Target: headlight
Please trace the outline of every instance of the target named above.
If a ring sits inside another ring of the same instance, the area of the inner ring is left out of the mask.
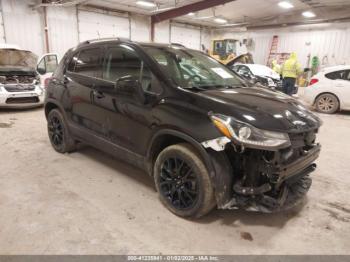
[[[266,149],[275,150],[288,147],[291,145],[290,140],[288,134],[270,131],[263,130],[256,128],[251,125],[237,120],[231,117],[226,116],[219,114],[211,114],[210,117],[212,121],[222,134],[235,142],[244,146],[253,148],[262,149]]]
[[[275,82],[270,78],[268,78],[268,85],[271,86],[275,86]]]

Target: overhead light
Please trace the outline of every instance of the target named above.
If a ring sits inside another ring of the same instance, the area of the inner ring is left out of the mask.
[[[190,16],[194,16],[196,14],[193,12],[191,12],[186,15]]]
[[[228,22],[226,19],[217,17],[217,18],[214,19],[215,22],[220,24],[224,24]]]
[[[309,18],[317,17],[316,16],[316,14],[310,11],[306,11],[302,13],[303,16]]]
[[[154,2],[139,0],[141,1],[137,1],[136,4],[140,6],[151,8],[156,7],[156,4]]]
[[[294,8],[294,5],[287,1],[281,1],[283,2],[279,2],[278,4],[281,8],[288,9]]]

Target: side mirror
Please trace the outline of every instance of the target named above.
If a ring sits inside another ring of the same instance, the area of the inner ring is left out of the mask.
[[[115,83],[115,87],[116,91],[121,93],[128,94],[133,94],[137,91],[136,90],[140,85],[139,81],[135,78],[137,77],[129,76],[124,76],[122,77],[117,79],[117,80]]]
[[[145,102],[145,98],[140,81],[135,77],[130,75],[119,78],[119,79],[116,80],[115,85],[115,89],[116,93],[127,96],[134,96],[140,100],[143,104]]]

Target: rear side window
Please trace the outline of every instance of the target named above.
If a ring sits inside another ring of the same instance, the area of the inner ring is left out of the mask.
[[[81,51],[78,55],[73,57],[69,66],[68,69],[73,72],[92,77],[99,77],[101,72],[102,67],[101,62],[101,53],[102,53],[100,48],[94,48],[90,49],[86,49]]]
[[[121,46],[117,47],[112,47],[107,50],[102,74],[102,78],[109,81],[114,82],[120,78],[126,76],[132,76],[140,80],[143,90],[146,91],[156,93],[160,93],[161,91],[160,85],[156,78],[151,71],[147,64],[139,58],[137,53],[133,49]]]
[[[338,71],[326,74],[326,76],[325,74],[326,78],[333,80],[337,80],[340,79],[344,80],[346,79],[345,75],[346,71],[342,70],[340,71]]]
[[[107,50],[106,59],[103,71],[103,79],[111,81],[115,81],[121,77],[130,75],[135,77],[139,79],[141,69],[142,61],[139,59],[134,51],[121,47],[115,47]]]

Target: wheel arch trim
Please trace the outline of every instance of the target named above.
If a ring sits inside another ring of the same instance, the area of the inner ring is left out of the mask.
[[[215,176],[215,173],[213,164],[208,153],[204,147],[192,137],[189,135],[183,132],[175,130],[169,129],[162,129],[160,130],[154,134],[149,144],[151,146],[149,146],[146,154],[146,158],[152,167],[148,167],[148,170],[152,172],[149,173],[152,175],[153,167],[153,163],[152,161],[154,146],[157,140],[158,139],[163,136],[168,135],[175,137],[176,137],[185,141],[192,145],[198,152],[204,161],[206,166],[208,169],[211,178]]]
[[[49,112],[47,111],[48,105],[53,105],[60,110],[64,117],[65,117],[65,112],[63,108],[57,101],[58,100],[47,98],[49,99],[46,99],[44,106],[45,112],[45,116],[47,117]]]
[[[218,208],[222,208],[231,200],[233,191],[232,190],[232,180],[233,182],[232,168],[230,163],[225,152],[223,151],[217,151],[210,149],[205,149],[203,145],[195,140],[194,138],[180,131],[173,130],[169,129],[163,129],[159,131],[152,137],[149,149],[148,149],[146,158],[147,160],[147,171],[153,176],[153,172],[152,149],[154,144],[157,139],[164,135],[170,135],[181,139],[187,142],[195,148],[204,162],[205,165],[208,169],[209,177],[212,183],[217,204]]]

